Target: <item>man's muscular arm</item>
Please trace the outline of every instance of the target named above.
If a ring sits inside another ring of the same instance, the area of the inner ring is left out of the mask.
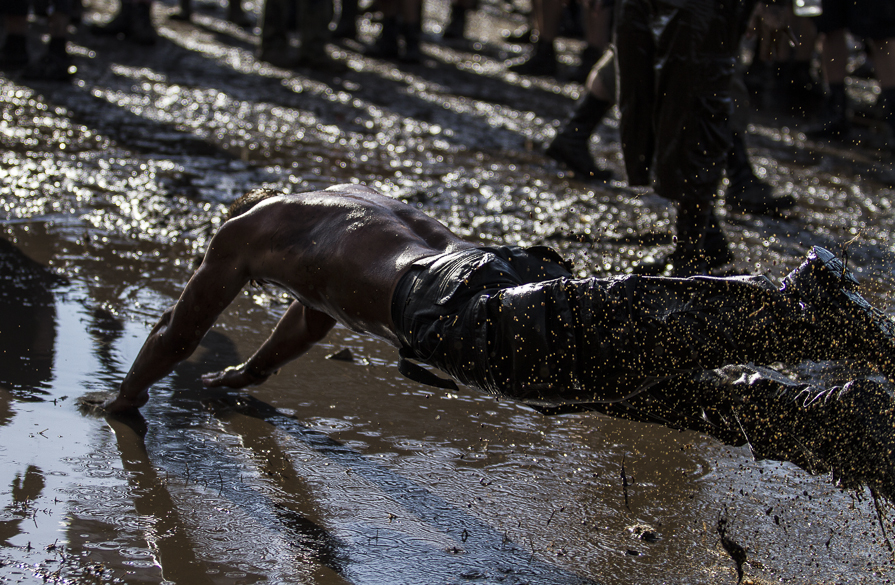
[[[222,311],[231,303],[250,278],[244,258],[231,247],[232,231],[224,227],[212,240],[202,264],[189,281],[176,304],[164,313],[147,338],[130,370],[120,385],[117,397],[102,404],[105,410],[112,413],[132,410],[143,406],[149,399],[149,387],[170,373],[178,363],[188,358],[195,350]]]
[[[295,300],[286,311],[269,337],[245,363],[217,372],[203,375],[203,383],[209,387],[223,387],[239,388],[260,384],[285,364],[299,357],[324,337],[336,323],[334,319],[323,313],[308,308]]]

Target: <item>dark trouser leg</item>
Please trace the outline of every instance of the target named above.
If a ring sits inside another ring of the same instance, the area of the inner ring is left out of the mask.
[[[333,0],[300,0],[297,5],[297,16],[298,30],[301,41],[301,53],[303,58],[318,58],[325,55],[325,45],[331,37],[329,26],[333,19]]]
[[[865,378],[828,388],[796,382],[773,370],[749,366],[730,366],[725,368],[667,379],[624,402],[592,406],[594,410],[613,416],[705,433],[729,445],[749,444],[755,458],[788,461],[811,473],[826,473],[831,471],[843,487],[860,488],[866,485],[890,499],[895,495],[895,404],[888,386]]]
[[[295,12],[289,0],[265,0],[262,9],[261,22],[260,51],[262,59],[275,53],[284,52],[288,49],[288,36],[295,18]]]
[[[357,35],[357,21],[359,14],[359,0],[342,0],[340,16],[335,30],[332,36],[337,39],[355,38]]]
[[[582,337],[578,342],[582,380],[599,380],[611,372],[620,370],[655,378],[743,363],[770,364],[777,362],[796,363],[804,359],[823,360],[852,358],[876,364],[889,378],[895,378],[895,322],[873,308],[856,292],[857,282],[828,251],[816,248],[802,266],[784,279],[784,286],[778,291],[766,277],[697,277],[682,279],[634,276],[607,280],[597,279],[574,281],[572,293],[577,300]]]
[[[815,139],[842,139],[849,133],[851,125],[847,113],[848,100],[844,83],[830,83],[829,88],[829,94],[816,123],[805,130],[807,137]]]
[[[608,372],[621,369],[649,378],[659,378],[740,363],[773,363],[779,361],[798,361],[810,353],[805,334],[811,326],[799,302],[782,294],[764,277],[713,278],[709,277],[673,278],[630,276],[619,279],[578,281],[578,300],[583,338],[580,343],[582,377],[586,380],[598,380]]]

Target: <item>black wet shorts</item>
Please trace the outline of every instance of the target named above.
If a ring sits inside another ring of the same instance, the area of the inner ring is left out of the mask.
[[[461,382],[496,395],[522,399],[529,393],[532,385],[542,385],[552,380],[551,372],[572,372],[575,359],[563,369],[561,362],[566,362],[550,341],[556,330],[561,338],[569,329],[570,313],[565,315],[566,326],[555,322],[556,294],[553,290],[571,275],[559,256],[549,248],[523,249],[516,247],[466,249],[418,261],[400,281],[393,299],[393,318],[405,355],[437,367]],[[561,343],[562,348],[570,350],[567,355],[573,358],[575,344]]]
[[[819,32],[826,33],[847,28],[854,35],[867,39],[876,39],[880,40],[895,37],[895,0],[823,0],[822,5],[823,10],[822,14],[814,19]]]
[[[574,279],[555,251],[548,248],[524,249],[515,247],[469,249],[420,260],[402,278],[393,297],[392,312],[397,334],[402,344],[402,355],[435,366],[460,382],[495,395],[515,399],[543,411],[556,412],[557,408],[577,410],[588,404],[620,400],[638,389],[626,380],[628,368],[617,368],[618,330],[629,327],[624,295],[613,295],[621,301],[610,300],[610,290],[623,285],[624,279]]]

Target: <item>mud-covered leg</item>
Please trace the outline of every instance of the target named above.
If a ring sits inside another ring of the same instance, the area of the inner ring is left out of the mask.
[[[797,382],[771,369],[746,366],[729,366],[725,368],[669,378],[624,402],[594,406],[595,410],[614,416],[701,432],[730,445],[749,444],[756,458],[790,462],[813,474],[832,472],[842,487],[849,488],[869,487],[890,500],[895,496],[895,405],[889,385],[868,379],[855,380],[841,386],[825,387]]]
[[[816,247],[802,266],[788,275],[779,291],[766,277],[695,277],[683,279],[638,276],[634,275],[613,279],[576,281],[574,294],[578,299],[583,369],[587,378],[598,379],[608,371],[624,370],[647,376],[660,377],[736,364],[796,363],[804,359],[819,360],[855,359],[875,364],[891,379],[895,379],[895,323],[872,307],[856,291],[857,282],[829,252]]]
[[[819,247],[814,247],[804,262],[784,279],[783,294],[805,305],[805,315],[814,326],[814,335],[822,344],[839,346],[843,353],[849,353],[875,364],[889,380],[895,382],[895,322],[879,310],[870,305],[858,292],[858,282],[841,261],[828,251]]]
[[[743,363],[798,362],[804,357],[820,358],[841,357],[820,347],[823,357],[807,351],[805,331],[812,325],[805,317],[804,306],[796,300],[785,296],[765,277],[712,278],[696,277],[681,279],[630,275],[626,277],[607,280],[594,279],[576,282],[582,337],[578,345],[581,349],[580,362],[585,379],[599,380],[606,372],[622,370],[649,377],[662,377]]]

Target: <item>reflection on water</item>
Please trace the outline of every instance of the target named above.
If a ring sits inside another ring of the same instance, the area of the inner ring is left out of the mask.
[[[0,237],[0,277],[2,281],[0,288],[0,388],[23,398],[35,398],[53,376],[53,354],[56,331],[55,299],[51,288],[62,281],[59,277],[25,255],[15,245]],[[4,413],[0,413],[0,421],[6,420]]]
[[[158,313],[175,298],[190,266],[171,262],[172,248],[150,255],[138,244],[88,239],[76,228],[34,224],[27,229],[7,226],[9,257],[28,265],[19,249],[63,262],[71,280],[62,284],[44,267],[32,273],[48,276],[44,287],[28,277],[0,281],[0,294],[22,302],[5,306],[4,314],[28,313],[37,330],[12,347],[16,356],[46,355],[39,375],[28,369],[5,396],[0,436],[0,524],[0,580],[65,577],[75,582],[177,583],[498,583],[613,584],[669,582],[669,574],[691,583],[735,582],[735,566],[723,548],[716,527],[724,510],[728,538],[747,549],[747,576],[816,583],[861,582],[867,574],[891,578],[891,558],[877,529],[872,502],[834,489],[827,477],[809,477],[791,465],[752,461],[746,449],[727,449],[699,435],[588,414],[545,418],[516,404],[495,401],[467,389],[445,394],[411,383],[397,374],[393,348],[340,328],[301,361],[250,392],[211,391],[200,386],[199,374],[242,361],[265,337],[284,307],[268,297],[244,295],[205,339],[200,352],[155,388],[141,419],[107,420],[80,415],[72,398],[91,392],[113,392]],[[346,347],[358,358],[354,363],[326,360],[325,356]]]
[[[0,546],[10,546],[10,539],[20,533],[20,524],[37,510],[31,510],[31,505],[41,494],[45,485],[44,478],[40,469],[34,466],[29,466],[22,474],[17,473],[12,483],[11,502],[4,510],[3,518],[11,516],[13,518],[0,521]]]

